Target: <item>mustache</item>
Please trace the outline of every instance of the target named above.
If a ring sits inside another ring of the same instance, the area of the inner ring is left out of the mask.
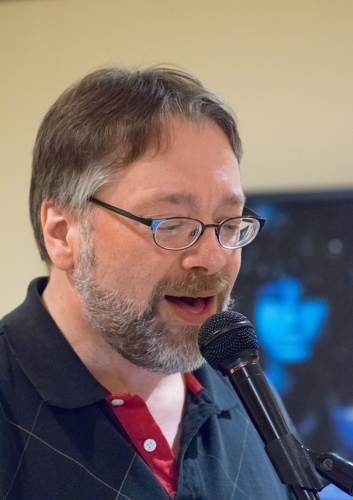
[[[216,274],[212,275],[201,275],[193,273],[185,277],[180,278],[176,277],[166,277],[159,282],[157,286],[155,296],[161,298],[166,295],[177,296],[188,296],[192,295],[197,296],[197,294],[207,291],[211,291],[216,294],[224,294],[231,291],[231,282],[229,277],[222,270]]]

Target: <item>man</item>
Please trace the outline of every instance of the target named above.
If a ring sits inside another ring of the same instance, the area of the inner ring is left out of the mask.
[[[107,68],[91,74],[65,92],[51,108],[40,127],[34,151],[30,201],[31,220],[39,250],[50,271],[50,277],[32,281],[25,302],[2,320],[0,332],[0,393],[1,397],[0,494],[3,500],[115,499],[150,500],[173,498],[183,500],[261,499],[276,500],[291,498],[287,488],[280,483],[264,451],[262,443],[227,380],[204,364],[198,348],[198,330],[209,316],[228,307],[231,290],[240,268],[241,247],[253,240],[261,226],[260,219],[253,214],[243,220],[244,200],[239,171],[241,144],[232,113],[228,106],[191,76],[171,69],[152,69],[141,72]]]

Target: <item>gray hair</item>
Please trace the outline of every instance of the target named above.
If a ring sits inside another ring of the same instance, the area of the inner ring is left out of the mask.
[[[64,92],[46,114],[40,127],[33,152],[32,175],[30,193],[30,215],[36,241],[42,259],[50,266],[51,262],[45,246],[40,217],[41,206],[44,200],[49,200],[72,211],[78,218],[85,212],[84,207],[88,198],[104,185],[112,181],[117,170],[128,165],[139,158],[152,146],[159,150],[168,140],[168,126],[172,118],[179,117],[188,120],[210,119],[223,130],[239,162],[242,155],[242,148],[233,111],[220,97],[206,90],[198,80],[183,71],[167,68],[150,68],[139,72],[118,68],[106,68],[90,74]]]

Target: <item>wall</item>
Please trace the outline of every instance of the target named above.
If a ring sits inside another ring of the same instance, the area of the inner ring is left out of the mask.
[[[62,91],[74,81],[91,71],[109,64],[145,67],[157,63],[173,64],[198,76],[205,85],[226,97],[236,111],[246,153],[241,167],[245,192],[260,191],[353,188],[352,150],[353,100],[352,90],[353,70],[353,2],[349,0],[196,0],[2,0],[0,4],[0,180],[0,226],[1,230],[0,269],[1,283],[0,316],[15,306],[24,298],[27,284],[31,278],[46,272],[38,256],[29,222],[27,203],[30,174],[31,152],[38,127],[45,112]]]

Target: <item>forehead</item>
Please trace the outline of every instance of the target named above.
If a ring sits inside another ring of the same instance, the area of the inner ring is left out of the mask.
[[[140,158],[125,169],[119,172],[115,182],[104,190],[104,195],[109,196],[111,202],[126,206],[150,203],[181,204],[219,203],[234,204],[244,204],[244,198],[241,185],[239,166],[233,151],[223,131],[214,123],[209,120],[204,120],[198,123],[179,120],[174,120],[168,132],[168,147],[157,150],[149,150]]]

